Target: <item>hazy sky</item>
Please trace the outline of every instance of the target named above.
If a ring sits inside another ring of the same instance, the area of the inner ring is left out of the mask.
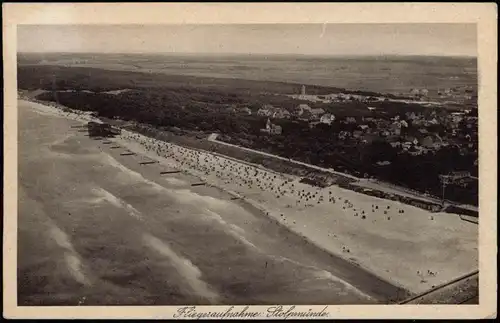
[[[243,25],[81,25],[76,26],[64,25],[53,26],[45,25],[30,26],[22,25],[18,27],[18,52],[92,52],[189,53],[260,53],[330,55],[427,55],[450,56],[476,56],[477,52],[476,24],[253,24]]]

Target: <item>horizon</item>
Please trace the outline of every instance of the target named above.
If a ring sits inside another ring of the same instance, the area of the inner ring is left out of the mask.
[[[291,53],[249,53],[223,52],[219,53],[207,52],[132,52],[99,52],[87,51],[57,51],[35,52],[23,51],[25,52],[17,52],[18,55],[47,55],[56,54],[65,55],[69,54],[102,55],[145,55],[176,56],[181,56],[185,55],[192,56],[261,56],[285,56],[304,57],[327,58],[406,58],[416,57],[420,58],[451,58],[478,59],[477,55],[439,55],[417,54],[382,54],[378,55],[372,54],[313,54]]]
[[[190,24],[176,25],[18,25],[18,52],[23,53],[79,53],[168,54],[229,55],[291,55],[337,57],[342,56],[395,56],[477,57],[477,32],[475,24],[451,24],[435,23],[407,24],[314,24],[260,24],[196,25]]]

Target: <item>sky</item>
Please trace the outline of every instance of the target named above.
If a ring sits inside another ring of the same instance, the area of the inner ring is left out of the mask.
[[[215,54],[230,53],[253,54],[296,54],[329,56],[356,55],[421,55],[444,56],[477,56],[477,33],[475,24],[438,24],[422,23],[420,24],[257,24],[233,25],[19,25],[17,39],[18,52],[81,52],[104,53],[194,53]]]

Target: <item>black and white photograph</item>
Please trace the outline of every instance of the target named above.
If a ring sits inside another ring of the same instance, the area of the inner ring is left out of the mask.
[[[474,22],[347,23],[343,22],[252,23],[50,24],[17,24],[16,43],[17,193],[15,272],[16,295],[11,295],[18,307],[173,306],[173,318],[293,318],[326,317],[327,306],[348,305],[479,305],[480,250],[480,203],[480,142],[491,139],[478,136],[481,112],[478,25]],[[211,305],[225,306],[212,314]]]

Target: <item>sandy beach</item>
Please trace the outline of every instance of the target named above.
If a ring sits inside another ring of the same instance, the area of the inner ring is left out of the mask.
[[[123,130],[121,136],[109,140],[113,143],[103,148],[112,150],[110,146],[116,145],[141,156],[146,160],[154,160],[166,170],[180,170],[181,173],[161,175],[149,165],[137,165],[145,178],[149,176],[168,185],[180,188],[189,186],[194,182],[186,179],[188,175],[221,189],[221,195],[233,192],[243,200],[234,203],[248,203],[261,210],[272,219],[320,248],[374,274],[384,280],[415,293],[421,292],[478,268],[478,226],[462,220],[456,214],[434,213],[400,203],[365,195],[337,187],[318,188],[299,182],[300,178],[270,171],[218,155],[186,148],[170,143],[163,142]],[[30,103],[30,107],[40,113],[86,122],[93,119],[89,116],[70,113],[40,104]],[[201,195],[207,186],[198,186]],[[185,199],[191,198],[186,192]]]

